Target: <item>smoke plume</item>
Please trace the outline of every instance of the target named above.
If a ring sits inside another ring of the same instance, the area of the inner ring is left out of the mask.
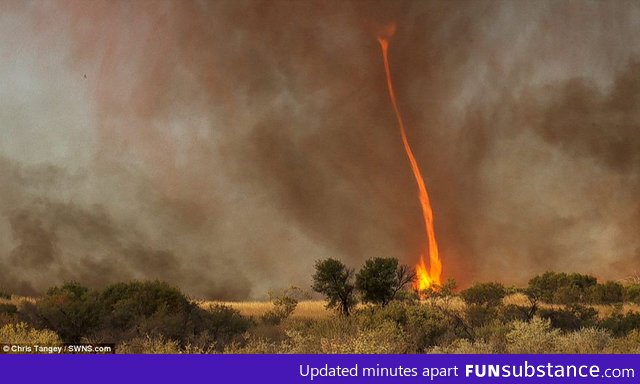
[[[363,1],[174,1],[67,1],[45,2],[7,1],[0,8],[0,287],[16,293],[33,294],[70,279],[95,287],[130,279],[163,279],[199,298],[238,299],[264,297],[268,290],[295,284],[308,288],[315,260],[334,256],[357,268],[369,257],[395,257],[413,266],[426,247],[417,192],[388,99],[376,31],[395,20],[398,29],[389,44],[389,57],[399,104],[413,148],[430,193],[445,278],[453,277],[463,286],[482,279],[521,284],[535,274],[550,270],[590,273],[602,279],[619,279],[638,269],[640,255],[640,6],[637,2]]]

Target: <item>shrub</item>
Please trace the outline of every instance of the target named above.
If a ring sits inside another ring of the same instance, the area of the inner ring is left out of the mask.
[[[53,329],[66,343],[78,343],[82,337],[92,333],[97,329],[100,321],[100,313],[96,295],[87,288],[73,282],[69,282],[61,286],[49,289],[44,297],[35,303],[24,303],[21,313],[25,319],[38,328]]]
[[[249,320],[241,316],[237,310],[221,305],[213,305],[206,311],[193,303],[177,289],[163,282],[156,281],[152,282],[137,282],[116,284],[106,288],[99,297],[103,313],[102,331],[119,340],[123,340],[138,337],[160,337],[176,341],[182,346],[197,343],[204,348],[207,344],[216,343],[220,349],[226,344],[247,330],[250,324]]]
[[[481,327],[474,329],[474,338],[472,342],[485,344],[491,346],[493,353],[506,353],[507,347],[507,340],[506,336],[513,330],[512,326],[513,322],[505,323],[495,321]]]
[[[636,312],[630,312],[626,314],[619,313],[615,313],[600,322],[600,326],[605,329],[611,331],[614,336],[626,336],[632,331],[636,330],[640,330],[640,313]]]
[[[102,314],[101,330],[120,340],[148,335],[155,336],[162,335],[169,339],[183,341],[201,331],[200,321],[197,321],[201,310],[191,303],[179,290],[159,281],[143,282],[119,283],[108,287],[100,294],[100,306]]]
[[[547,272],[542,275],[536,276],[529,281],[528,288],[528,293],[545,302],[552,303],[566,304],[580,302],[586,302],[589,296],[589,288],[597,284],[597,279],[592,276],[574,273],[570,274],[550,272]]]
[[[633,284],[626,287],[625,286],[624,296],[624,300],[638,304],[640,304],[640,284]]]
[[[408,305],[406,308],[406,318],[405,333],[407,336],[412,353],[422,353],[429,348],[444,342],[451,341],[460,336],[461,319],[454,319],[452,315],[434,306],[426,305]]]
[[[182,347],[195,344],[203,348],[216,344],[219,349],[247,330],[250,324],[249,320],[241,316],[238,311],[228,307],[217,305],[205,310],[194,304],[177,289],[164,282],[142,282],[120,283],[109,286],[101,292],[92,291],[75,283],[70,283],[50,289],[44,297],[34,304],[26,303],[20,314],[37,327],[52,329],[58,333],[64,342],[75,343],[84,338],[119,343],[124,341],[146,337],[175,341]]]
[[[5,291],[0,289],[0,299],[10,300],[11,298],[11,294],[10,294]]]
[[[267,354],[290,353],[285,349],[285,345],[281,342],[275,342],[261,338],[250,338],[241,344],[237,343],[233,343],[224,348],[224,354]]]
[[[129,341],[123,342],[116,347],[116,353],[121,354],[201,354],[214,352],[211,348],[204,348],[190,345],[182,346],[177,341],[166,339],[162,336],[150,337],[152,336],[148,336],[135,338]]]
[[[197,333],[206,332],[216,343],[216,349],[221,350],[228,344],[238,340],[241,335],[248,330],[252,323],[237,310],[225,305],[216,304],[209,307],[207,311],[203,312],[197,312],[203,317],[199,320],[203,322],[196,329]]]
[[[548,353],[554,350],[555,346],[555,341],[560,334],[558,330],[551,329],[550,321],[535,317],[529,322],[516,321],[510,324],[512,330],[506,334],[507,344],[506,349],[506,353],[532,354],[541,353]]]
[[[62,342],[56,333],[50,330],[37,330],[32,328],[24,322],[21,322],[16,324],[8,324],[0,328],[0,339],[3,343],[12,344],[36,344],[46,346],[58,345]]]
[[[0,314],[9,315],[15,315],[17,312],[17,306],[12,304],[10,304],[0,303]]]
[[[556,351],[547,351],[547,354],[551,352],[569,354],[592,354],[603,353],[609,346],[611,342],[611,337],[608,331],[594,328],[584,328],[577,331],[567,333],[563,335],[560,335],[556,341]]]
[[[590,287],[590,291],[589,294],[591,302],[595,304],[607,304],[622,303],[624,300],[625,287],[620,283],[609,281],[603,284],[598,284]]]
[[[478,283],[467,289],[462,291],[460,294],[464,301],[469,305],[479,305],[487,307],[494,307],[500,305],[506,293],[505,289],[503,285],[495,282],[489,283]]]
[[[577,304],[573,304],[563,309],[543,309],[539,311],[539,316],[550,321],[552,327],[570,331],[574,331],[581,328],[594,326],[596,322],[598,313],[595,309]]]
[[[389,322],[383,322],[374,327],[362,328],[358,329],[355,334],[344,337],[331,339],[325,338],[320,340],[320,344],[322,353],[335,354],[393,354],[406,353],[406,338],[402,331]]]
[[[492,345],[483,341],[470,341],[466,339],[457,339],[450,344],[446,346],[436,346],[430,349],[429,349],[428,353],[443,354],[487,354],[496,353]]]
[[[617,353],[636,354],[640,354],[640,330],[632,330],[624,337],[612,338],[610,345],[603,353]]]
[[[299,320],[288,322],[285,330],[286,339],[279,342],[270,341],[263,339],[249,339],[245,345],[240,347],[235,343],[224,351],[235,353],[301,353],[305,354],[314,353],[406,353],[408,346],[403,330],[390,321],[383,321],[373,322],[355,313],[351,317],[334,317],[329,319],[311,320]]]
[[[472,327],[480,327],[485,325],[492,321],[496,320],[498,311],[496,307],[490,306],[486,306],[478,304],[468,304],[465,310],[465,313],[468,324]]]
[[[263,322],[273,325],[277,325],[292,314],[296,308],[300,297],[304,297],[305,296],[300,288],[292,286],[282,291],[282,293],[277,295],[273,293],[270,294],[274,307],[273,309],[266,312],[262,317]]]
[[[400,327],[405,327],[408,323],[408,305],[400,301],[393,301],[388,305],[381,308],[367,307],[357,310],[356,315],[360,318],[373,324],[386,321],[392,322]]]
[[[507,304],[509,305],[502,306],[498,309],[497,314],[498,319],[503,322],[506,323],[518,320],[521,321],[530,321],[534,314],[535,314],[531,307],[522,306],[513,304]]]

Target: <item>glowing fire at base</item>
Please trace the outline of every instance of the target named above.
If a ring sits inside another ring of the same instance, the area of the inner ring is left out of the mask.
[[[428,242],[429,265],[430,267],[428,271],[422,254],[420,260],[416,267],[417,280],[414,286],[417,291],[421,292],[433,286],[441,284],[442,264],[438,253],[438,249],[433,224],[433,214],[426,186],[411,148],[408,141],[403,120],[398,107],[391,77],[390,68],[388,60],[388,39],[392,36],[395,31],[395,23],[386,28],[382,35],[378,37],[382,52],[386,76],[388,90],[392,105],[396,116],[402,139],[405,151],[409,160],[419,191],[419,199],[421,204]]]

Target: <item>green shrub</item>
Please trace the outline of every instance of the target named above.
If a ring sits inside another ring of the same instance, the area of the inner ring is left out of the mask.
[[[66,343],[78,343],[82,337],[94,333],[100,322],[101,316],[96,294],[89,289],[71,281],[62,286],[49,289],[44,297],[35,303],[25,303],[21,310],[21,316],[36,327],[54,330]]]
[[[242,315],[237,310],[225,305],[216,304],[209,307],[207,311],[199,312],[201,324],[196,329],[197,332],[205,332],[216,344],[216,349],[221,350],[228,344],[238,340],[241,335],[248,330],[252,324],[250,320]]]
[[[196,343],[204,348],[208,344],[216,344],[220,348],[247,330],[250,324],[249,320],[241,316],[238,311],[224,305],[213,305],[206,311],[193,303],[177,289],[163,282],[156,281],[152,282],[137,282],[116,284],[106,288],[99,297],[103,315],[101,330],[119,340],[123,340],[148,336],[154,338],[161,337],[178,342],[181,346]]]
[[[412,353],[423,353],[429,348],[448,341],[451,341],[459,337],[461,333],[462,321],[461,317],[455,318],[450,314],[434,306],[426,305],[412,305],[407,306],[405,332],[408,338]]]
[[[619,283],[611,281],[609,281],[603,284],[598,284],[590,287],[589,297],[590,295],[590,302],[596,304],[607,304],[622,303],[624,300],[625,289],[623,285]]]
[[[625,287],[624,296],[624,300],[630,302],[637,303],[635,304],[640,304],[640,284],[633,284]]]
[[[574,331],[582,328],[594,326],[596,322],[598,313],[595,309],[577,304],[574,304],[562,309],[541,309],[539,312],[539,316],[550,321],[552,327],[568,331]]]
[[[506,323],[518,320],[521,321],[530,321],[534,314],[535,314],[531,307],[522,306],[513,304],[509,304],[499,307],[497,314],[497,318],[502,322]]]
[[[491,322],[496,320],[498,312],[497,308],[493,306],[486,306],[478,304],[468,304],[465,310],[465,313],[468,324],[472,327],[480,327],[485,325]]]
[[[589,288],[597,284],[597,279],[592,276],[574,273],[570,274],[551,272],[547,272],[542,275],[536,276],[529,281],[527,290],[530,295],[534,296],[538,299],[550,303],[567,304],[574,303],[583,303],[589,300]]]
[[[574,303],[581,303],[589,301],[590,297],[590,292],[586,291],[581,288],[577,286],[571,285],[561,286],[557,288],[552,297],[551,303],[561,304],[568,305]]]
[[[119,283],[108,287],[100,294],[99,303],[102,314],[101,330],[109,332],[119,340],[148,335],[155,336],[161,335],[169,339],[184,341],[186,337],[197,333],[196,327],[200,324],[194,323],[193,318],[198,316],[199,309],[186,298],[179,290],[159,281],[143,282]]]
[[[614,336],[626,336],[632,331],[636,330],[640,330],[640,313],[636,312],[630,312],[625,314],[619,313],[614,313],[610,316],[601,321],[599,325],[603,328],[611,331]]]
[[[15,315],[17,312],[17,306],[12,304],[10,304],[0,303],[0,314],[11,315]]]
[[[494,282],[488,283],[477,283],[463,291],[460,294],[464,301],[469,305],[480,305],[488,307],[494,307],[500,305],[506,293],[504,286],[502,284]]]
[[[70,283],[50,289],[45,296],[34,304],[27,303],[21,312],[21,316],[39,328],[51,329],[57,332],[64,342],[75,343],[84,338],[120,343],[124,341],[146,337],[175,341],[182,347],[193,345],[204,348],[214,345],[221,349],[248,329],[250,321],[231,308],[218,305],[205,310],[193,303],[177,289],[163,282],[140,282],[120,283],[109,286],[101,292],[90,290],[75,283]]]
[[[408,323],[408,309],[411,304],[400,301],[393,301],[386,306],[381,308],[377,307],[366,307],[356,310],[356,316],[373,324],[386,321],[392,322],[400,327],[406,327]]]

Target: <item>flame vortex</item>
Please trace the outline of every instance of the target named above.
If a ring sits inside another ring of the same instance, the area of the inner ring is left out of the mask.
[[[420,260],[416,267],[417,281],[416,279],[415,288],[418,292],[426,290],[432,286],[441,284],[442,264],[439,255],[433,222],[433,214],[427,189],[412,150],[409,144],[403,120],[399,109],[397,103],[392,81],[388,57],[388,48],[389,44],[388,37],[379,36],[378,40],[380,44],[382,52],[389,96],[395,113],[405,151],[418,187],[420,200],[428,241],[429,267],[428,272],[424,259],[424,255],[420,255]],[[392,26],[386,30],[389,35],[393,33],[396,27]]]

